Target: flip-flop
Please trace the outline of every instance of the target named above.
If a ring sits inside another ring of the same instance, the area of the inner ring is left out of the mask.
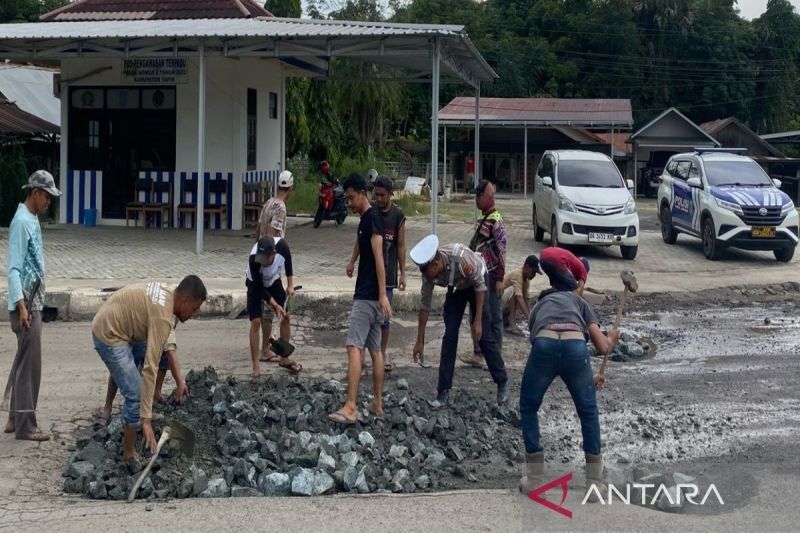
[[[277,354],[272,354],[266,357],[262,355],[259,360],[259,361],[268,363],[277,362],[281,359],[280,358]]]
[[[278,366],[289,371],[295,375],[299,374],[303,368],[302,364],[298,363],[294,361],[290,360],[289,364],[278,363]]]
[[[336,412],[328,415],[328,418],[332,421],[338,424],[345,426],[349,426],[357,424],[357,419],[351,419],[347,417],[345,413],[341,410]]]
[[[45,433],[36,432],[20,437],[16,437],[16,440],[25,440],[38,442],[42,442],[49,441],[51,437]]]
[[[387,373],[391,373],[394,367],[392,363],[385,363],[384,366],[384,372]]]
[[[15,433],[15,428],[10,429],[6,428],[5,427],[3,432],[7,434]]]

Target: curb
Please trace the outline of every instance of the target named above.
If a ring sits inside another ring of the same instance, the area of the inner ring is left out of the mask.
[[[57,319],[67,321],[86,321],[92,319],[100,307],[113,292],[94,289],[47,291],[45,305],[56,309]],[[246,311],[246,290],[219,291],[209,290],[209,296],[196,316],[200,318],[236,318]],[[353,298],[352,292],[297,292],[292,304],[295,309],[302,309],[325,300],[325,304],[337,303],[349,305]],[[391,305],[394,311],[413,312],[420,310],[421,296],[418,291],[396,291]],[[0,322],[9,322],[9,314],[7,307],[7,293],[0,293]],[[433,296],[433,309],[441,308],[444,300],[444,292],[436,291]]]

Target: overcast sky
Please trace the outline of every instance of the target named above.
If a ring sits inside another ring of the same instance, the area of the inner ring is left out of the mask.
[[[738,0],[738,4],[741,14],[744,18],[751,19],[758,17],[766,10],[767,0]],[[797,11],[800,11],[800,0],[790,0],[790,3],[794,6]]]
[[[767,0],[737,0],[741,15],[745,18],[750,19],[756,18],[764,12],[767,4]],[[798,12],[800,12],[800,0],[789,0],[795,7]],[[307,6],[307,2],[304,0],[302,2],[304,10]]]

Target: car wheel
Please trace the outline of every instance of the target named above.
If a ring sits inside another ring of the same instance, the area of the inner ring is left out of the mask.
[[[620,248],[622,257],[627,260],[632,260],[636,257],[638,250],[638,244],[633,246],[621,246]]]
[[[557,223],[555,217],[551,220],[550,236],[551,245],[556,247],[559,246],[558,240]]]
[[[703,251],[706,258],[710,260],[718,260],[722,255],[723,250],[716,236],[716,232],[713,221],[711,217],[706,217],[703,222],[702,239]]]
[[[793,257],[795,250],[794,246],[790,248],[786,248],[778,249],[773,251],[775,257],[777,261],[788,263]]]
[[[669,208],[666,206],[662,206],[660,213],[660,223],[662,238],[665,243],[670,244],[675,244],[678,234],[672,224],[671,214]]]
[[[534,204],[532,216],[534,232],[534,240],[537,242],[542,242],[544,238],[544,230],[539,227],[538,223],[537,212]]]

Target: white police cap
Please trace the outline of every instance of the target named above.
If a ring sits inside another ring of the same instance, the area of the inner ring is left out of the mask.
[[[423,266],[430,262],[435,258],[439,245],[439,241],[437,235],[429,235],[424,238],[411,249],[410,254],[412,261],[419,266]]]

